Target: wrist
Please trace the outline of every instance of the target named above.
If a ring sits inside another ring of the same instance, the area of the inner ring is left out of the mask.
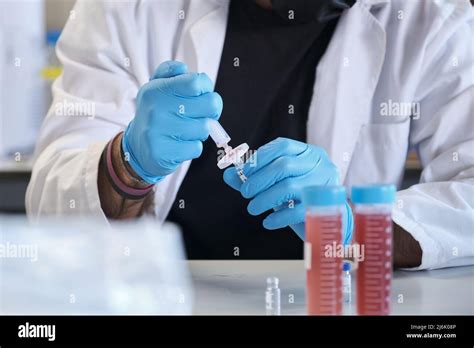
[[[126,185],[130,187],[142,189],[150,186],[150,184],[142,179],[133,169],[129,164],[124,155],[122,147],[122,143],[123,133],[121,133],[113,139],[111,144],[112,148],[112,164],[116,174],[121,181]]]
[[[121,134],[117,134],[107,145],[105,149],[104,154],[102,157],[104,172],[107,179],[110,185],[116,193],[118,193],[121,197],[125,199],[139,201],[145,199],[154,188],[154,185],[143,186],[132,180],[131,176],[126,172],[124,164],[122,161],[120,150],[120,142],[117,141]]]
[[[128,141],[128,133],[130,125],[126,129],[121,136],[120,146],[121,148],[123,161],[126,162],[131,172],[133,172],[135,176],[149,185],[151,184],[155,184],[164,177],[150,175],[149,173],[145,172],[139,164],[130,148]]]
[[[400,226],[393,222],[393,257],[394,267],[399,268],[406,268],[417,267],[421,265],[423,252],[420,245],[418,241],[414,239],[410,233],[406,231]]]

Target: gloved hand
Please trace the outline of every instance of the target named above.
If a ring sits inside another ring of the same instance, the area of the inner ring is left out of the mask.
[[[258,149],[244,165],[243,170],[247,178],[246,182],[242,183],[233,167],[227,169],[224,173],[224,181],[233,188],[240,191],[244,198],[251,199],[248,205],[248,212],[252,215],[259,215],[273,208],[273,212],[263,220],[263,227],[271,230],[290,226],[300,238],[304,240],[304,231],[305,209],[302,203],[302,190],[305,186],[320,185],[337,185],[339,180],[337,167],[330,161],[326,153],[322,148],[286,138],[277,138]],[[343,240],[344,244],[348,243],[352,236],[353,217],[349,206],[346,202],[346,210],[344,218],[344,226],[345,234]]]
[[[196,158],[201,155],[203,147],[202,143],[209,135],[207,118],[219,119],[223,105],[220,95],[214,92],[212,82],[205,73],[187,73],[187,66],[183,63],[175,61],[169,61],[163,63],[159,66],[149,82],[140,89],[137,98],[137,111],[135,117],[125,130],[122,141],[122,148],[126,158],[132,168],[142,179],[151,184],[158,182],[165,176],[175,171],[182,162]]]

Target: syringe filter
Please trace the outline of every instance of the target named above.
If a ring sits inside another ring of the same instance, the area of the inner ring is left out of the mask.
[[[218,161],[217,165],[220,169],[224,169],[236,163],[240,162],[241,158],[248,152],[249,148],[248,144],[247,143],[243,143],[228,152]]]

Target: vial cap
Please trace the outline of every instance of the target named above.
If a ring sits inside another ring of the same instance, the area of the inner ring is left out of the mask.
[[[343,271],[350,271],[351,267],[351,264],[347,262],[344,262],[343,265]]]
[[[345,204],[346,200],[346,189],[342,186],[308,186],[303,189],[302,199],[305,206],[309,207],[312,206],[326,206],[341,205]]]
[[[358,186],[352,187],[351,194],[351,199],[354,204],[389,204],[393,203],[395,199],[396,189],[394,185],[370,185],[368,186]]]
[[[276,277],[267,277],[267,285],[270,286],[274,287],[278,287],[279,281],[280,280]]]

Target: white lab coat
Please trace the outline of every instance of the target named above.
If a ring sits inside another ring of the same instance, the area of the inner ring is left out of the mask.
[[[400,184],[409,147],[417,149],[423,167],[421,183],[398,192],[392,219],[414,236],[423,250],[421,269],[436,268],[474,263],[474,199],[473,54],[472,50],[473,12],[468,0],[360,0],[343,14],[325,54],[318,64],[312,102],[309,111],[307,142],[323,147],[340,170],[341,181],[347,186],[379,182]],[[107,142],[127,125],[134,116],[136,93],[162,61],[174,59],[186,62],[191,70],[206,72],[215,82],[224,43],[229,0],[81,1],[76,4],[59,42],[57,52],[64,66],[64,72],[54,85],[54,103],[43,125],[37,149],[37,156],[26,198],[28,215],[35,217],[46,214],[91,214],[106,219],[100,205],[97,184],[99,158]],[[155,209],[159,220],[165,220],[190,162],[156,185]],[[381,103],[388,102],[418,102],[422,109],[419,119],[406,116],[380,116]],[[72,103],[94,103],[95,118],[55,116],[55,105],[65,101]]]

